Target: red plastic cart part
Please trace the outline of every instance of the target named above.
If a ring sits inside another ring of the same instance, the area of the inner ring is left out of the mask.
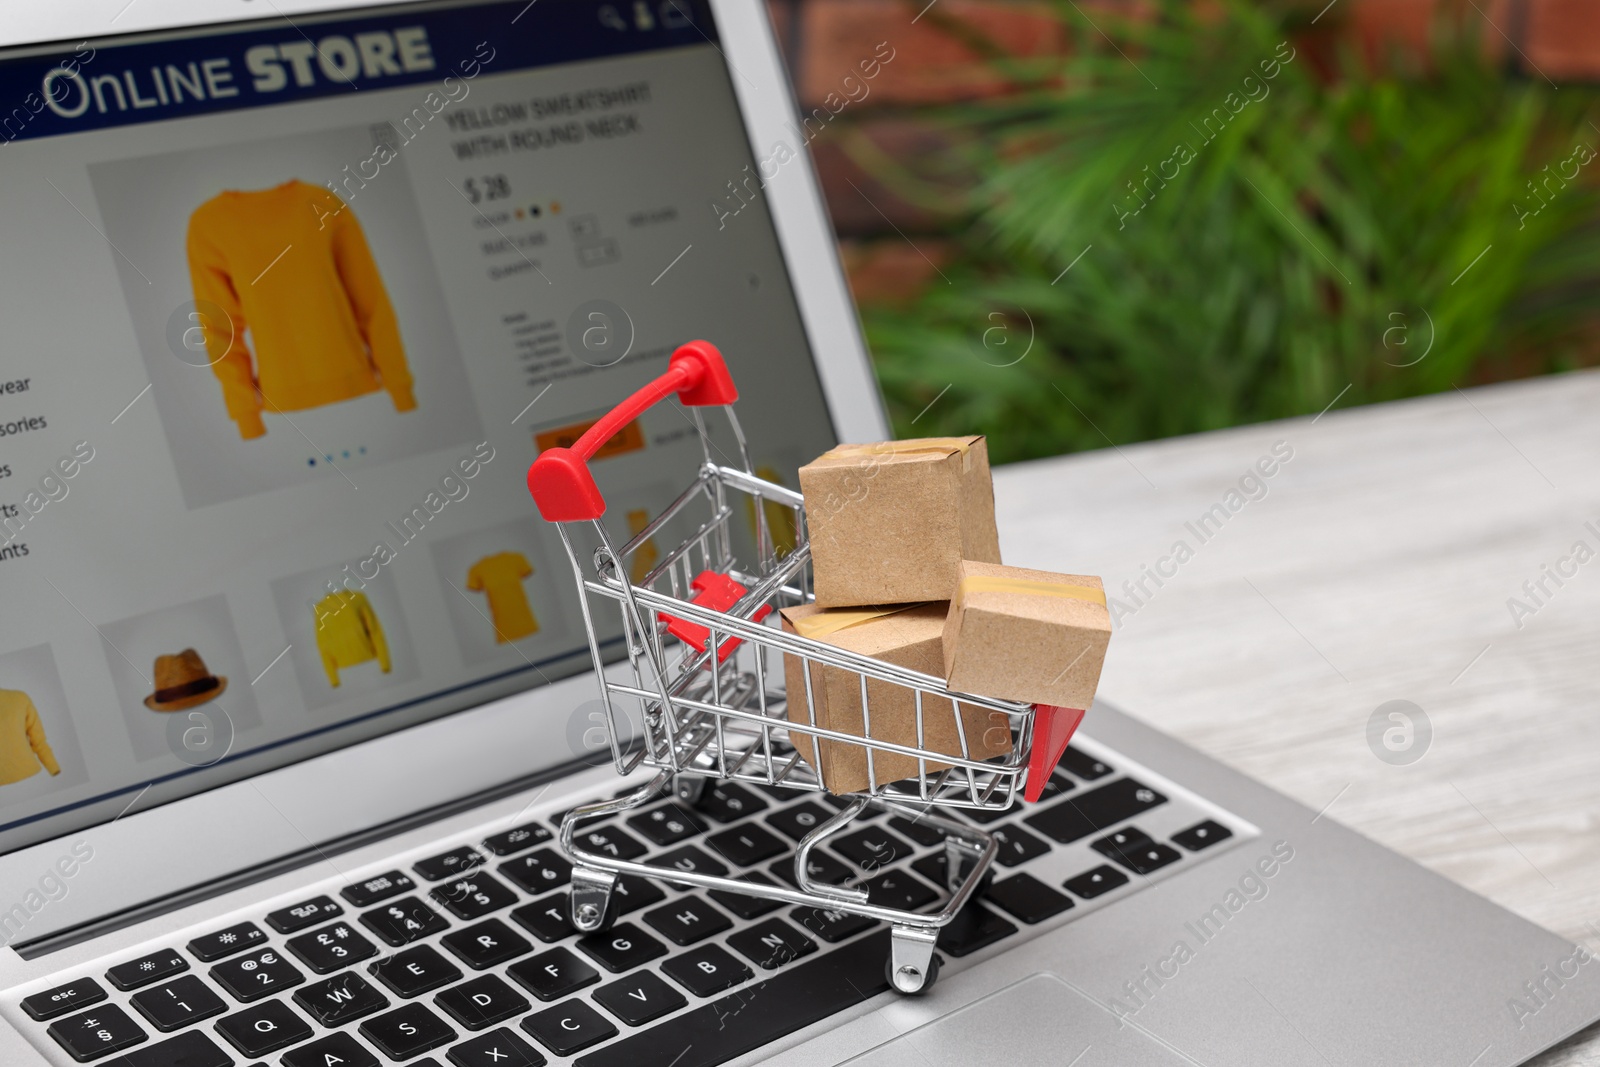
[[[1085,715],[1085,711],[1046,705],[1036,705],[1035,726],[1024,795],[1027,802],[1037,802],[1049,781],[1051,775],[1066,750],[1071,739]]]
[[[690,599],[698,606],[724,613],[736,604],[747,592],[744,586],[723,574],[705,570],[692,581],[691,586],[698,593]],[[667,631],[680,640],[702,652],[706,650],[710,635],[709,627],[660,612],[660,617],[667,625]],[[718,648],[718,663],[722,662],[738,647],[742,639],[730,636]],[[755,622],[763,621],[770,613],[772,607],[764,603],[752,617]]]
[[[622,402],[585,432],[571,448],[552,448],[541,453],[529,469],[527,485],[543,518],[552,523],[600,519],[606,511],[606,503],[587,466],[602,446],[646,410],[676,393],[680,402],[687,406],[731,405],[739,395],[718,349],[707,341],[693,341],[678,348],[671,357],[669,370]]]

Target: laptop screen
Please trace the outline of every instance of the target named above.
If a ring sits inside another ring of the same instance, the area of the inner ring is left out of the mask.
[[[0,324],[0,852],[114,818],[153,784],[167,801],[592,669],[570,565],[555,529],[537,517],[523,480],[537,451],[568,441],[617,401],[663,370],[674,346],[703,336],[727,355],[757,469],[792,486],[797,466],[835,440],[761,185],[777,166],[804,164],[752,153],[710,10],[699,0],[413,4],[14,50],[0,56]],[[691,483],[703,458],[697,429],[674,404],[658,407],[621,432],[594,463],[613,535],[626,540]],[[528,753],[529,771],[578,756],[579,751]],[[734,444],[713,434],[709,448],[732,457]]]

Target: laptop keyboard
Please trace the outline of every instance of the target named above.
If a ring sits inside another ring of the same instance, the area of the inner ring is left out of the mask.
[[[447,848],[189,939],[180,946],[158,946],[21,997],[22,1027],[51,1060],[129,1067],[223,1067],[274,1063],[289,1067],[366,1067],[397,1062],[423,1067],[529,1067],[550,1063],[605,1067],[671,1062],[676,1067],[713,1067],[886,992],[887,926],[852,914],[624,877],[615,889],[619,917],[610,931],[578,937],[566,917],[570,867],[554,843],[559,812]],[[974,819],[1000,839],[991,884],[938,937],[948,969],[1107,904],[1255,834],[1244,822],[1085,738],[1068,751],[1042,803]],[[583,827],[583,847],[606,855],[763,882],[793,881],[792,848],[844,801],[785,789],[712,782],[694,809],[669,798]],[[868,816],[812,853],[812,876],[823,882],[864,886],[875,904],[921,910],[944,899],[945,859],[940,832],[911,816],[869,810]]]

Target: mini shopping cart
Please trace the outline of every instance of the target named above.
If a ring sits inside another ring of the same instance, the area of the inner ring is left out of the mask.
[[[717,348],[697,341],[675,351],[667,371],[592,425],[571,448],[549,448],[531,465],[527,484],[544,519],[556,523],[576,578],[616,771],[627,776],[642,765],[658,772],[640,789],[573,809],[560,826],[560,845],[572,863],[570,917],[579,932],[603,931],[615,919],[617,878],[626,874],[867,917],[891,924],[890,982],[903,994],[924,992],[937,977],[936,939],[983,883],[998,849],[993,835],[942,814],[950,809],[1001,811],[1012,806],[1029,777],[1043,783],[1052,768],[1030,761],[1036,728],[1059,732],[1034,706],[954,693],[939,679],[776,629],[776,609],[810,601],[810,558],[802,496],[754,474],[733,404],[738,394]],[[799,842],[794,855],[793,887],[748,881],[701,869],[632,860],[585,847],[583,823],[639,807],[670,791],[693,803],[710,778],[822,792],[823,741],[863,747],[869,784]],[[812,877],[809,859],[817,846],[857,820],[870,804],[898,811],[944,834],[946,895],[937,911],[904,910],[875,904],[862,886],[825,884]],[[587,466],[603,446],[647,409],[676,395],[701,438],[704,461],[690,486],[623,544],[616,544],[602,520],[607,505]],[[812,663],[859,677],[864,737],[819,727]],[[873,735],[868,680],[913,692],[916,745]],[[1013,738],[1009,754],[975,759],[952,700],[1004,717]],[[794,716],[772,683],[785,655],[802,660],[805,692],[786,694],[789,702],[805,701],[805,715]],[[924,715],[955,715],[959,752],[923,748]],[[723,406],[738,464],[717,462],[724,454],[708,435],[701,408]],[[897,781],[880,781],[873,763],[888,753],[915,759],[919,774]],[[670,551],[655,544],[668,528],[688,532]],[[617,658],[618,635],[631,671],[608,668],[606,652]]]

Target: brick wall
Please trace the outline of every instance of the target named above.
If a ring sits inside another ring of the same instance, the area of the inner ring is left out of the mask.
[[[894,231],[918,234],[937,220],[937,214],[897,197],[851,159],[842,138],[860,138],[875,151],[900,159],[938,151],[938,137],[917,120],[916,107],[983,97],[1006,91],[1004,83],[951,23],[957,23],[1011,53],[1026,56],[1058,55],[1066,45],[1063,29],[1047,3],[1032,0],[842,0],[767,0],[804,110],[837,108],[849,121],[831,124],[811,146],[857,296],[860,300],[893,300],[915,292],[933,275],[944,250],[937,240],[919,237],[914,251]],[[1600,0],[1471,0],[1482,18],[1485,48],[1511,70],[1554,80],[1600,80]],[[1463,0],[1335,0],[1343,28],[1371,55],[1393,47],[1422,50],[1436,9],[1445,3],[1470,12]],[[862,89],[860,63],[872,59],[881,41],[894,51]],[[1080,0],[1084,11],[1137,9],[1143,0]],[[861,98],[843,103],[850,92]]]

